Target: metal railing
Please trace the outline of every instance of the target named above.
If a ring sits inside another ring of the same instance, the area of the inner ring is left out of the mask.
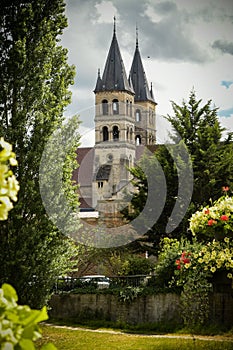
[[[127,276],[113,276],[109,277],[110,281],[109,288],[115,288],[131,286],[134,287],[144,286],[148,285],[150,281],[152,276],[148,275],[129,275]],[[83,283],[83,278],[81,277],[61,277],[63,278],[58,278],[54,287],[54,292],[70,291],[76,289],[83,289],[89,286],[95,286],[95,283],[91,282],[86,283]]]

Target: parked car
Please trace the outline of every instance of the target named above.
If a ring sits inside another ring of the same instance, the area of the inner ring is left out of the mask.
[[[87,276],[82,276],[80,279],[81,282],[85,284],[96,285],[99,289],[108,288],[109,288],[110,284],[110,279],[107,277],[103,275],[85,275]]]

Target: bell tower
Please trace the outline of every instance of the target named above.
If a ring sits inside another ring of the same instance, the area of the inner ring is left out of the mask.
[[[92,189],[93,207],[100,211],[100,202],[114,200],[116,204],[121,201],[123,197],[123,189],[129,182],[129,173],[126,168],[134,165],[136,148],[135,143],[135,128],[134,105],[134,91],[130,81],[127,78],[116,35],[116,23],[114,17],[114,26],[113,35],[102,78],[99,70],[96,86],[94,91],[95,95],[95,135],[93,180]]]
[[[101,218],[101,211],[104,213],[111,213],[113,218],[123,208],[126,186],[127,190],[131,189],[129,168],[135,165],[138,144],[146,146],[155,144],[156,135],[155,126],[155,109],[157,104],[154,99],[152,88],[149,89],[139,50],[138,39],[138,29],[136,33],[136,47],[132,64],[128,79],[127,77],[116,35],[116,21],[114,17],[113,37],[107,57],[102,77],[99,69],[95,90],[95,138],[92,187],[92,207],[99,211]]]

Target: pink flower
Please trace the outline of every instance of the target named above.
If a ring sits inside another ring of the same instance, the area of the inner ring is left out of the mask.
[[[229,191],[229,187],[227,186],[223,186],[222,189],[223,192],[225,192]]]

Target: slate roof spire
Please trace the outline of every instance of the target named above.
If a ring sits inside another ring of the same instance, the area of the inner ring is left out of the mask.
[[[127,91],[131,93],[134,93],[133,89],[130,85],[130,80],[127,79],[127,77],[123,61],[121,55],[116,35],[116,18],[114,17],[113,37],[112,40],[107,58],[102,78],[102,80],[99,73],[98,76],[96,86],[94,92],[107,91]]]
[[[150,91],[146,76],[143,66],[139,49],[138,38],[138,28],[136,25],[136,47],[132,64],[129,76],[131,81],[132,81],[133,88],[135,92],[135,101],[148,101],[148,100],[153,102],[156,103],[153,96],[152,86]]]

